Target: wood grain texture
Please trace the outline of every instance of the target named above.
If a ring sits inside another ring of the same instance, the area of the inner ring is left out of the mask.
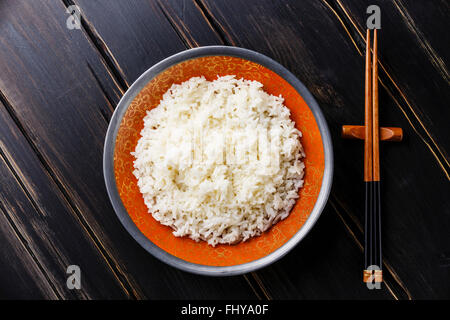
[[[213,25],[214,21],[211,21],[196,2],[192,0],[158,0],[157,3],[161,10],[169,21],[174,29],[185,44],[186,47],[194,47],[210,45],[225,44],[226,41],[220,31]]]
[[[130,298],[106,260],[99,251],[68,203],[28,142],[9,114],[6,106],[0,103],[0,158],[3,163],[1,169],[0,198],[3,214],[17,234],[16,242],[27,248],[26,256],[15,258],[27,260],[31,257],[39,268],[54,292],[54,296],[60,299],[88,299],[98,297],[121,299]],[[66,287],[67,267],[73,264],[78,265],[82,272],[82,290],[70,290]],[[8,258],[2,255],[2,278],[8,277],[7,273],[9,262],[3,258]],[[34,293],[30,292],[30,298],[35,297]]]
[[[26,242],[20,239],[20,235],[7,217],[7,214],[3,207],[3,202],[0,202],[0,247],[2,254],[0,265],[2,272],[0,279],[1,283],[0,292],[0,299],[4,300],[7,299],[58,299],[58,295],[49,283],[48,279],[38,264],[29,253],[26,246]],[[4,161],[0,158],[0,169],[2,173],[2,184],[6,179],[12,177],[5,177],[4,172],[8,170]]]
[[[186,274],[167,266],[153,258],[132,239],[121,226],[112,209],[107,196],[102,175],[102,150],[108,120],[122,90],[117,84],[118,72],[112,70],[108,56],[103,55],[82,30],[67,30],[65,7],[62,2],[48,1],[41,3],[26,1],[4,1],[0,4],[2,14],[9,19],[2,27],[0,38],[0,68],[2,72],[0,83],[1,96],[9,105],[9,112],[56,187],[55,193],[60,193],[78,220],[78,228],[82,227],[89,236],[92,242],[117,278],[126,295],[132,298],[257,298],[243,277],[224,279],[207,278]],[[108,287],[116,285],[105,280],[90,297],[103,298],[108,297]],[[162,47],[154,46],[155,54],[151,55],[151,65],[163,57],[157,54]],[[49,214],[56,215],[58,211],[48,208]],[[10,158],[15,159],[22,155],[18,154]],[[74,244],[77,250],[83,249]],[[75,264],[82,262],[70,261]]]
[[[142,1],[138,0],[126,1],[112,1],[102,0],[96,1],[74,0],[70,2],[78,5],[82,12],[86,25],[96,37],[95,41],[101,43],[102,51],[106,51],[114,60],[115,66],[120,72],[127,84],[130,84],[146,70],[165,57],[185,49],[185,46],[160,9],[156,1]],[[142,60],[134,61],[127,58],[130,54],[140,56]],[[115,32],[101,32],[108,29]],[[130,28],[129,24],[133,24],[134,28]],[[114,21],[107,19],[113,17]]]
[[[2,297],[47,298],[69,297],[59,280],[61,267],[70,259],[81,259],[80,249],[87,248],[86,266],[90,270],[99,270],[101,280],[87,276],[90,287],[85,298],[119,297],[144,298],[256,298],[264,299],[329,298],[397,298],[449,298],[450,214],[447,124],[448,115],[448,42],[442,41],[440,29],[448,23],[448,4],[439,0],[434,7],[419,1],[369,1],[381,5],[383,29],[380,34],[380,125],[403,127],[406,139],[400,144],[385,143],[381,145],[384,275],[387,284],[379,291],[368,291],[361,280],[364,199],[362,143],[340,139],[341,124],[362,124],[364,120],[364,31],[365,9],[369,2],[349,0],[284,1],[135,0],[131,1],[49,0],[41,2],[23,1],[0,1],[0,100],[5,103],[0,121],[1,143],[0,172],[2,176],[1,221],[2,264],[8,264],[5,275],[0,276]],[[206,278],[180,272],[154,259],[134,242],[117,220],[107,198],[101,171],[102,147],[108,121],[121,95],[138,76],[159,60],[188,47],[214,44],[235,45],[250,48],[274,58],[294,73],[316,97],[330,126],[335,152],[335,176],[331,199],[314,229],[296,249],[274,265],[249,275],[224,279]],[[83,17],[83,30],[67,30],[65,6],[79,4]],[[78,234],[82,246],[69,246],[71,238],[59,234],[65,231]],[[53,248],[48,244],[54,242],[37,235],[43,229],[61,243]]]

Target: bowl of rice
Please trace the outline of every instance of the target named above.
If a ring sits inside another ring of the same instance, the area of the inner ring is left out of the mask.
[[[150,253],[167,264],[192,273],[222,276],[240,274],[256,270],[276,261],[298,244],[314,225],[326,204],[332,183],[333,159],[331,139],[326,122],[316,101],[303,84],[290,72],[272,59],[253,51],[237,47],[209,46],[184,51],[168,58],[153,66],[137,79],[120,100],[109,125],[105,142],[103,165],[107,191],[118,218],[133,238]]]

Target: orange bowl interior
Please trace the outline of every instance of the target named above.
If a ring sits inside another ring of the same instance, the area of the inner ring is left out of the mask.
[[[131,103],[122,120],[118,131],[114,153],[114,170],[117,187],[122,201],[129,215],[140,231],[152,242],[165,251],[188,262],[212,266],[230,266],[246,263],[263,257],[278,249],[300,230],[311,213],[320,192],[324,169],[324,153],[321,134],[313,114],[301,96],[288,82],[272,71],[254,62],[230,56],[208,56],[185,61],[166,69],[146,85]],[[256,80],[262,83],[266,92],[284,97],[286,106],[291,110],[291,117],[303,135],[301,141],[305,151],[305,179],[304,187],[300,189],[300,197],[288,217],[271,228],[260,236],[235,245],[219,245],[213,248],[203,241],[196,242],[186,237],[182,238],[173,236],[171,227],[164,226],[154,219],[148,211],[138,187],[136,177],[132,174],[134,157],[130,154],[135,148],[144,124],[143,119],[147,111],[157,106],[163,95],[173,83],[180,83],[194,76],[204,76],[209,81],[225,75],[234,75],[250,80]]]

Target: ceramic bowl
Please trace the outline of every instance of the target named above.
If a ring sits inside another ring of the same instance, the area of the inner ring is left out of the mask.
[[[170,265],[189,272],[206,275],[234,275],[250,272],[268,265],[279,259],[300,242],[311,229],[319,217],[326,203],[332,183],[333,165],[333,155],[330,134],[324,117],[316,101],[304,85],[290,72],[278,63],[262,54],[242,48],[223,46],[209,46],[184,51],[165,59],[149,69],[137,79],[120,100],[109,125],[105,142],[103,163],[105,180],[108,193],[114,209],[120,221],[133,238],[152,255]],[[181,238],[173,236],[171,227],[164,226],[154,219],[147,209],[137,185],[137,181],[132,172],[134,158],[130,153],[135,147],[140,136],[146,111],[157,106],[163,94],[174,83],[180,83],[194,76],[204,76],[211,81],[218,76],[231,75],[261,82],[268,93],[283,96],[297,127],[303,134],[301,141],[306,153],[304,187],[300,189],[300,197],[288,217],[259,236],[235,245],[224,245],[210,246],[204,241],[196,242],[186,237]]]

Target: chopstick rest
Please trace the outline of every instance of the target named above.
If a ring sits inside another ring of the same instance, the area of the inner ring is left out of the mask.
[[[403,137],[403,132],[402,128],[396,127],[380,127],[380,141],[385,141],[398,142],[402,141]],[[353,125],[342,125],[342,138],[346,139],[350,139],[365,140],[365,126]]]

